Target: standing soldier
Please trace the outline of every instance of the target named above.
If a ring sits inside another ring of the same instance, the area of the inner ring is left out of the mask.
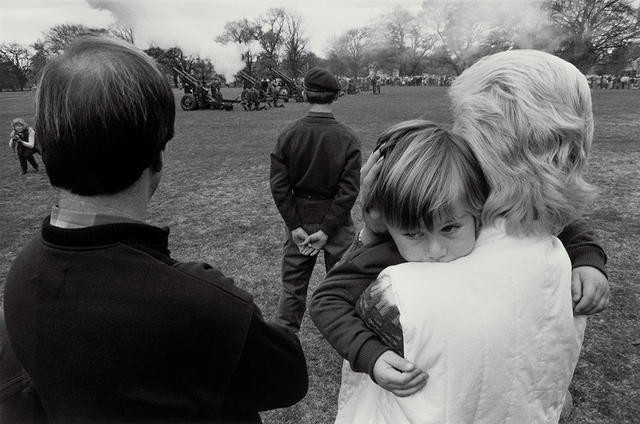
[[[270,181],[273,198],[287,228],[287,237],[282,265],[282,281],[283,287],[277,310],[277,321],[295,331],[299,331],[305,310],[308,285],[319,251],[324,250],[325,271],[330,270],[338,261],[353,241],[355,230],[351,216],[351,210],[358,195],[361,163],[360,140],[354,131],[334,118],[331,105],[338,97],[340,87],[335,77],[329,71],[319,68],[312,68],[306,74],[304,80],[304,96],[311,106],[306,116],[288,125],[280,134],[271,157]]]
[[[273,80],[269,86],[267,94],[267,98],[269,103],[269,106],[272,106],[276,108],[279,107],[284,107],[284,104],[278,104],[280,88],[276,80]]]

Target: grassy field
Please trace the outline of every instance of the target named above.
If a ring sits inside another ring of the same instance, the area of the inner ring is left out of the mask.
[[[273,317],[278,296],[283,226],[269,191],[269,155],[279,130],[287,123],[304,115],[307,105],[289,102],[285,108],[248,112],[237,109],[230,112],[206,110],[187,112],[177,109],[176,136],[168,145],[164,178],[151,204],[150,223],[171,226],[170,246],[173,256],[183,260],[205,260],[235,279],[238,285],[254,294],[266,317]],[[638,261],[640,254],[640,91],[632,90],[593,91],[596,133],[588,180],[601,187],[601,195],[587,214],[608,253],[612,300],[608,310],[589,319],[584,346],[571,389],[577,409],[566,423],[638,423],[640,418],[640,293]],[[44,172],[20,175],[19,166],[5,140],[0,152],[0,285],[4,282],[10,264],[22,245],[37,232],[42,220],[56,199]],[[365,93],[341,97],[335,106],[336,117],[361,134],[364,157],[368,156],[380,131],[393,123],[426,113],[435,121],[450,124],[446,88],[383,87],[380,97]],[[310,377],[308,397],[294,407],[263,413],[264,423],[332,423],[335,415],[341,360],[321,337],[306,316],[300,335],[307,357]],[[0,127],[8,136],[11,118],[22,116],[32,125],[34,113],[34,92],[0,94]],[[311,281],[311,290],[316,287],[324,274],[321,259]],[[226,99],[236,97],[238,90],[222,89]],[[353,218],[359,223],[360,207],[356,205]]]

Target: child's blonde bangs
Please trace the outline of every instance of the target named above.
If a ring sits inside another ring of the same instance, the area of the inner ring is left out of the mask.
[[[420,228],[432,229],[434,223],[452,219],[463,210],[470,213],[475,217],[479,216],[487,193],[486,182],[475,157],[464,140],[439,128],[428,128],[405,135],[402,140],[397,140],[393,149],[386,157],[371,199],[387,224],[400,229],[413,230]]]

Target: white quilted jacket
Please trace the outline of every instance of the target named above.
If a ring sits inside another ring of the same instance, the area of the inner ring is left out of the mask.
[[[495,424],[558,423],[565,394],[577,362],[584,334],[585,317],[573,317],[571,295],[571,267],[569,259],[560,241],[554,237],[538,238],[518,238],[505,234],[503,222],[482,230],[472,254],[450,263],[407,263],[385,269],[380,276],[390,279],[403,330],[405,357],[430,374],[427,385],[421,392],[406,398],[399,398],[379,387],[365,374],[354,373],[344,364],[336,423],[354,424],[387,423],[478,423]]]

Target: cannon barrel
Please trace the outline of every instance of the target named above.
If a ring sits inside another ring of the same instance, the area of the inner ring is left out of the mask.
[[[243,71],[240,71],[236,74],[239,76],[244,80],[255,86],[256,86],[257,82],[255,78]]]
[[[294,82],[294,80],[286,74],[283,72],[275,68],[270,68],[272,72],[273,73],[277,76],[284,80],[285,82],[289,84],[293,84]]]
[[[283,80],[284,84],[288,86],[290,93],[289,93],[295,100],[299,102],[304,100],[302,93],[303,89],[295,80],[285,73],[275,68],[271,67],[270,69],[273,74]]]
[[[198,80],[196,78],[189,74],[175,67],[173,67],[173,69],[180,77],[189,81],[190,83],[195,84],[199,84]]]

